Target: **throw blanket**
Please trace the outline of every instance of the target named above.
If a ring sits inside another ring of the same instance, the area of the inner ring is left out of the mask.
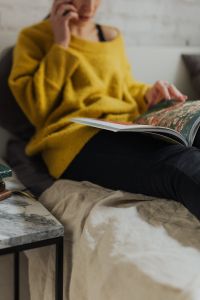
[[[68,180],[59,180],[42,194],[39,200],[46,206],[65,227],[64,272],[64,300],[162,300],[200,300],[200,222],[193,216],[179,203],[163,199],[158,199],[142,195],[106,189],[88,182],[76,182]],[[31,300],[54,300],[54,247],[45,247],[41,249],[37,249],[26,252],[29,262],[29,276],[31,295]]]

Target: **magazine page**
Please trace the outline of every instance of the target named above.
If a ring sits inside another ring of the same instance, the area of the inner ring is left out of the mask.
[[[119,131],[127,131],[136,129],[138,130],[145,131],[145,129],[150,128],[152,128],[153,127],[149,125],[135,124],[131,123],[133,122],[120,122],[96,119],[92,118],[78,117],[76,118],[72,118],[71,121],[77,123],[94,127],[102,129],[105,129],[116,132]]]
[[[181,134],[187,141],[190,146],[193,141],[199,125],[200,119],[200,100],[189,100],[183,103],[175,100],[166,100],[156,105],[150,110],[138,118],[136,119],[134,123],[139,124],[144,124],[156,126],[166,127],[175,130]]]
[[[115,121],[103,120],[91,118],[79,117],[75,117],[77,118],[72,118],[71,121],[77,123],[102,129],[109,130],[115,132],[121,131],[124,132],[138,132],[148,134],[150,134],[156,138],[164,139],[165,140],[171,143],[180,143],[186,145],[188,144],[184,137],[178,132],[170,128],[162,127],[158,126],[150,125],[133,124],[133,122],[119,122]]]

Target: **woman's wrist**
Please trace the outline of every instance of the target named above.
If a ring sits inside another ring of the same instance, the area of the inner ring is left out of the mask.
[[[151,87],[149,87],[144,96],[144,100],[146,105],[147,105],[148,108],[151,107],[153,101],[152,100],[149,94],[151,89]]]
[[[55,40],[55,44],[56,44],[65,49],[69,48],[68,47],[68,45],[64,42],[56,42]]]

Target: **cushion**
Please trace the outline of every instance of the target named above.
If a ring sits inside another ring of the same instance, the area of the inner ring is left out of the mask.
[[[0,113],[0,126],[7,130],[11,133],[23,139],[28,140],[32,136],[34,132],[34,128],[18,105],[8,85],[8,79],[12,66],[12,61],[13,51],[14,47],[9,47],[3,51],[0,57],[0,108],[1,106]]]
[[[197,95],[200,99],[200,54],[183,54],[182,57],[183,60],[190,76],[193,87],[197,93]]]
[[[34,196],[38,197],[48,188],[53,184],[55,180],[50,175],[47,168],[40,155],[36,155],[33,157],[28,157],[25,153],[25,149],[26,141],[14,138],[8,141],[6,152],[6,160],[9,165],[15,173],[20,181]]]

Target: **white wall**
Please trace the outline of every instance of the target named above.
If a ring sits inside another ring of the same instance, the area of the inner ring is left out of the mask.
[[[178,46],[189,45],[200,45],[200,0],[102,0],[102,6],[98,16],[98,20],[104,23],[115,25],[119,27],[124,32],[126,41],[130,45],[167,45],[169,46],[174,45]],[[0,0],[0,48],[13,42],[18,31],[23,27],[27,25],[38,21],[45,16],[48,11],[53,0]]]

